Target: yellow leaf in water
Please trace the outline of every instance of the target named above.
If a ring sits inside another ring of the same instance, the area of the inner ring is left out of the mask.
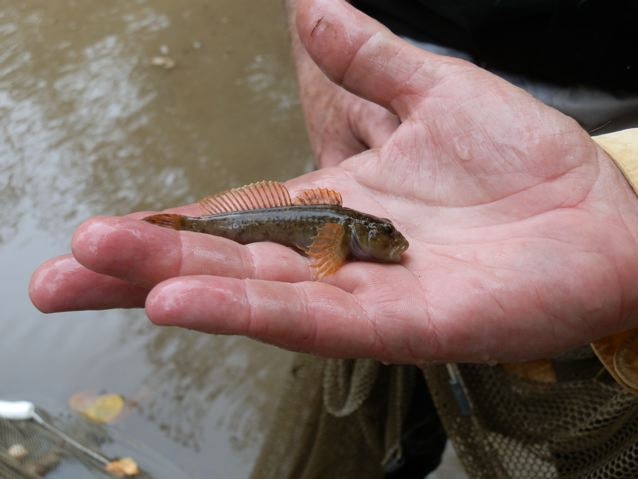
[[[117,477],[130,477],[135,476],[139,474],[139,469],[135,461],[131,458],[127,457],[108,463],[105,467],[106,472]]]
[[[99,423],[110,423],[119,417],[123,410],[125,405],[125,401],[120,395],[112,394],[97,396],[91,393],[77,393],[70,398],[69,403],[70,407],[75,411],[80,413],[92,421]]]
[[[552,362],[549,360],[540,359],[542,360],[537,360],[515,363],[506,363],[502,364],[503,369],[510,373],[523,379],[536,382],[549,384],[556,383],[557,379]]]

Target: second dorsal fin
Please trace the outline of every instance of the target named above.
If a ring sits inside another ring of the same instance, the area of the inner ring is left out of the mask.
[[[342,198],[340,192],[325,188],[316,188],[314,189],[309,189],[301,191],[294,199],[294,205],[335,205],[342,206]]]
[[[291,206],[292,202],[288,191],[282,183],[271,181],[262,181],[259,182],[228,190],[203,199],[199,203],[202,208],[209,214],[216,214],[249,210]]]

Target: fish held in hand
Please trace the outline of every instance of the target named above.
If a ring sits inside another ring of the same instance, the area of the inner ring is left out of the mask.
[[[348,259],[394,263],[399,263],[403,252],[408,248],[408,242],[389,220],[380,218],[342,206],[341,194],[333,190],[322,188],[304,190],[293,199],[283,184],[271,181],[263,181],[223,192],[201,200],[200,205],[208,214],[201,216],[188,216],[176,214],[155,214],[142,219],[150,223],[177,230],[184,230],[221,236],[243,244],[264,241],[270,241],[294,248],[310,257],[316,278],[320,279],[333,273]]]

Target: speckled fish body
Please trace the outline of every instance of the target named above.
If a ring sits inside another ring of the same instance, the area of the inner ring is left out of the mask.
[[[221,236],[243,244],[264,241],[274,242],[306,252],[322,228],[327,224],[341,225],[344,229],[344,237],[348,251],[347,257],[362,260],[372,260],[388,262],[399,262],[401,251],[381,250],[376,254],[372,251],[365,251],[360,245],[367,244],[368,238],[371,234],[392,235],[394,229],[388,221],[344,207],[336,205],[305,205],[242,211],[196,217],[184,217],[181,229]]]
[[[224,192],[204,199],[199,203],[208,214],[200,216],[189,216],[162,213],[143,218],[150,223],[178,230],[185,230],[224,237],[242,244],[264,241],[274,242],[297,249],[310,257],[318,279],[333,273],[348,259],[398,263],[408,246],[408,242],[389,220],[380,218],[342,206],[341,195],[333,190],[318,188],[303,191],[293,199],[282,184],[274,182],[260,182]]]

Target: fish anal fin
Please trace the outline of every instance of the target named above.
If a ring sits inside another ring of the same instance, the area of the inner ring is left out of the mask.
[[[315,279],[321,279],[336,272],[344,263],[346,259],[348,251],[345,239],[345,230],[342,225],[335,223],[326,223],[319,231],[306,251],[311,260],[311,265],[314,271]]]
[[[315,188],[301,191],[293,200],[294,205],[335,205],[342,206],[342,198],[340,193],[334,190],[323,188]]]
[[[262,181],[240,187],[228,190],[202,199],[199,203],[201,208],[210,215],[232,212],[279,207],[291,206],[292,202],[288,191],[285,186],[281,183],[273,181]]]

